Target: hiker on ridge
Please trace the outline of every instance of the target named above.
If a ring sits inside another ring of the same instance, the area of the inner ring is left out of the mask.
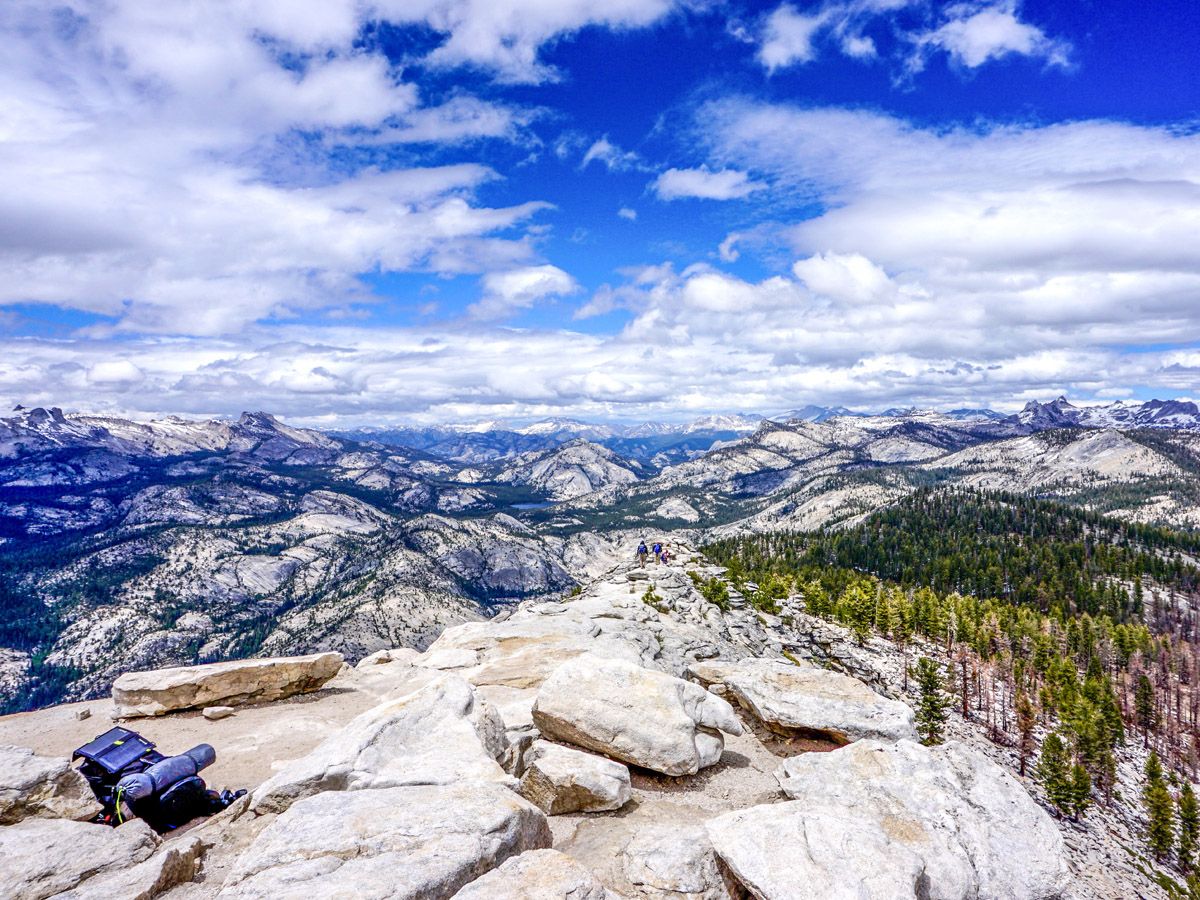
[[[640,567],[644,568],[645,567],[648,554],[647,546],[643,538],[640,543],[636,552]]]

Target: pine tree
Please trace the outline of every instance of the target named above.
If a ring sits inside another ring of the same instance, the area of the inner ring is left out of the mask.
[[[1086,769],[1081,765],[1077,763],[1072,767],[1071,778],[1071,802],[1072,810],[1076,818],[1080,817],[1091,804],[1091,779]]]
[[[1049,800],[1060,814],[1069,814],[1074,806],[1074,785],[1068,765],[1067,750],[1060,736],[1056,733],[1051,733],[1044,739],[1037,768],[1037,776],[1044,786]]]
[[[845,590],[839,600],[840,614],[849,626],[859,643],[865,643],[870,634],[874,620],[875,606],[871,594],[859,583],[854,583]]]
[[[968,677],[968,664],[971,658],[971,654],[969,648],[961,644],[954,653],[954,661],[959,667],[961,675],[961,686],[959,692],[961,707],[961,713],[964,719],[970,719],[970,710],[969,706],[970,696]]]
[[[830,611],[829,597],[819,581],[814,578],[804,583],[802,590],[806,611],[811,615],[823,618],[828,617]]]
[[[1024,691],[1020,691],[1017,696],[1016,707],[1017,726],[1019,734],[1019,772],[1022,777],[1026,775],[1026,766],[1028,757],[1033,747],[1033,733],[1036,722],[1036,712],[1032,702]]]
[[[1153,685],[1147,675],[1143,673],[1137,679],[1135,690],[1134,707],[1138,725],[1143,733],[1144,747],[1148,747],[1148,735],[1158,724]]]
[[[890,635],[890,626],[892,604],[890,590],[886,592],[879,586],[876,600],[873,625],[875,630],[885,638]]]
[[[889,630],[900,649],[903,673],[903,690],[907,693],[908,685],[907,645],[913,634],[913,610],[907,597],[899,593],[890,607],[891,617],[889,624]]]
[[[923,742],[927,745],[939,744],[942,740],[944,725],[948,718],[947,707],[947,699],[943,692],[943,681],[938,665],[932,660],[923,656],[918,662],[916,670],[916,677],[918,688],[920,694],[916,714],[916,725]]]
[[[1170,851],[1175,842],[1173,822],[1173,801],[1164,780],[1161,764],[1156,753],[1152,751],[1145,765],[1146,784],[1143,790],[1143,802],[1148,820],[1147,835],[1147,845],[1156,858],[1163,859]]]
[[[1111,805],[1113,797],[1113,790],[1116,785],[1118,773],[1115,754],[1107,753],[1103,761],[1103,767],[1098,776],[1099,785],[1104,794],[1105,803]]]
[[[1195,793],[1190,781],[1185,780],[1178,801],[1179,834],[1178,841],[1178,855],[1181,868],[1188,870],[1194,866],[1198,840],[1200,840],[1200,814]]]
[[[908,602],[903,592],[898,589],[894,589],[889,592],[887,606],[887,619],[885,631],[896,644],[903,644],[911,634],[909,621],[911,614],[906,608]]]

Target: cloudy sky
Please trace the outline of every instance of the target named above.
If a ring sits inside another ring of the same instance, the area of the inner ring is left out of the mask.
[[[1064,393],[1080,401],[1198,396],[1200,388],[1200,13],[1193,0],[968,0],[791,0],[164,0],[6,0],[0,17],[0,402],[136,414],[224,415],[261,408],[307,424],[462,421],[568,415],[591,419],[686,419],[707,412],[776,412],[812,403],[870,409],[898,405],[1012,407]]]

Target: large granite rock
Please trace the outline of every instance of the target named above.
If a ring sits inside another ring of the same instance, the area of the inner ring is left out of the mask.
[[[902,673],[901,665],[898,660],[889,660],[894,655],[885,652],[889,645],[883,638],[871,637],[864,646],[847,627],[803,613],[793,613],[794,622],[783,641],[783,647],[796,657],[822,667],[855,677],[884,694],[890,694],[889,680],[894,684]]]
[[[432,658],[447,658],[451,651],[467,651],[475,655],[470,670],[459,673],[475,685],[498,685],[522,689],[538,688],[557,667],[570,660],[588,653],[640,662],[644,655],[642,649],[624,637],[604,633],[596,623],[565,604],[561,615],[536,615],[499,622],[470,622],[446,629],[430,647],[426,655]]]
[[[724,686],[723,694],[734,699],[770,729],[782,734],[803,733],[820,734],[840,743],[869,738],[888,740],[917,739],[913,711],[906,703],[881,697],[856,678],[808,665],[798,666],[784,661],[751,659],[739,662],[714,661],[691,664],[688,672],[703,683]]]
[[[621,660],[586,655],[562,664],[541,686],[533,710],[533,720],[544,736],[589,749],[625,762],[670,775],[690,775],[720,760],[724,744],[721,731],[736,735],[743,733],[741,723],[728,703],[695,684]]]
[[[432,648],[419,656],[413,661],[412,665],[423,668],[442,670],[444,671],[466,669],[473,667],[479,662],[478,652],[469,649],[468,648]]]
[[[376,651],[361,659],[356,665],[356,669],[368,669],[374,666],[395,663],[403,665],[412,665],[422,654],[413,648],[389,648]]]
[[[344,663],[340,653],[322,653],[306,656],[245,660],[127,673],[117,679],[111,690],[117,718],[156,716],[174,711],[221,705],[235,705],[276,700],[318,689],[337,674]]]
[[[393,900],[443,900],[515,854],[550,846],[551,836],[544,814],[513,791],[496,783],[464,781],[451,785],[423,785],[348,792],[325,792],[300,800],[268,825],[235,863],[218,896],[262,900],[324,900],[328,898],[389,898]]]
[[[620,855],[624,874],[640,898],[662,898],[666,900],[736,900],[744,895],[742,888],[718,860],[703,825],[683,825],[673,822],[640,827]]]
[[[413,785],[449,784],[462,779],[515,784],[499,763],[507,749],[503,723],[492,707],[476,696],[471,686],[455,675],[444,674],[415,691],[364,712],[300,759],[293,761],[254,790],[250,807],[256,812],[281,812],[297,800],[325,791],[345,791]]]
[[[509,768],[519,776],[523,771],[523,757],[539,734],[532,720],[532,708],[538,688],[562,663],[589,653],[610,658],[625,659],[638,664],[649,664],[661,648],[659,643],[645,628],[648,609],[638,598],[617,597],[630,605],[620,606],[594,598],[574,598],[570,603],[544,602],[526,605],[502,619],[467,623],[447,628],[416,663],[421,667],[455,665],[454,672],[467,680],[494,704],[504,720],[512,754]]]
[[[541,849],[510,858],[497,868],[469,884],[453,896],[455,900],[564,900],[606,900],[610,895],[592,873],[570,857],[554,849]]]
[[[55,900],[97,900],[110,897],[122,900],[153,900],[173,887],[194,880],[199,871],[207,845],[197,836],[186,835],[167,843],[150,857],[125,869],[116,869],[88,880],[74,889],[55,896]]]
[[[0,891],[4,896],[26,900],[42,900],[76,888],[89,880],[109,873],[126,871],[151,856],[159,842],[152,830],[140,820],[130,822],[117,829],[63,819],[29,818],[17,824],[0,827]],[[94,897],[106,896],[95,892]]]
[[[620,763],[579,750],[540,740],[534,743],[527,757],[527,766],[520,785],[520,793],[550,816],[574,812],[593,812],[619,809],[631,798],[631,783],[628,768]]]
[[[58,818],[85,820],[92,818],[101,808],[86,780],[71,764],[70,759],[37,755],[30,749],[0,745],[0,825],[9,825],[29,817]]]
[[[892,743],[864,740],[827,754],[807,754],[787,759],[777,776],[791,802],[759,806],[722,815],[706,824],[714,847],[733,873],[756,897],[771,900],[796,897],[796,885],[804,885],[808,895],[836,900],[894,900],[901,897],[962,900],[987,897],[1020,900],[1058,897],[1069,881],[1062,837],[1052,821],[1010,774],[983,756],[956,743],[930,749],[909,740]]]

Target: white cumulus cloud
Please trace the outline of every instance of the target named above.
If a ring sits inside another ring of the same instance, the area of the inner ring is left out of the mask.
[[[976,1],[946,5],[932,19],[929,10],[918,0],[829,0],[803,10],[786,1],[761,19],[757,35],[757,60],[769,73],[815,61],[826,48],[858,60],[874,60],[880,55],[876,40],[866,31],[873,29],[892,36],[898,49],[894,55],[903,57],[903,69],[910,75],[922,69],[930,53],[944,51],[955,63],[973,69],[1011,54],[1044,60],[1047,64],[1062,67],[1069,65],[1071,46],[1067,41],[1047,35],[1040,27],[1023,19],[1017,0]]]
[[[661,172],[650,186],[659,199],[741,199],[709,264],[653,264],[623,271],[585,297],[572,274],[542,260],[545,202],[488,203],[503,152],[474,153],[478,141],[501,141],[620,171],[644,171],[648,161],[609,140],[573,131],[542,147],[528,126],[555,114],[461,91],[433,97],[413,73],[425,67],[471,65],[502,81],[534,82],[558,77],[542,59],[543,49],[585,27],[637,28],[702,4],[680,0],[347,0],[181,1],[77,0],[59,6],[16,0],[0,7],[0,306],[0,400],[128,413],[236,414],[244,404],[308,422],[473,419],[567,414],[585,417],[674,418],[720,409],[792,409],[800,398],[876,408],[903,403],[955,406],[1054,394],[1128,397],[1140,385],[1191,393],[1200,377],[1200,354],[1180,341],[1200,332],[1200,140],[1194,130],[1089,120],[1048,126],[996,124],[921,126],[885,114],[728,99],[702,105],[686,148],[700,165]],[[783,6],[746,27],[764,66],[775,71],[833,51],[866,60],[888,53],[943,54],[967,70],[1010,55],[1060,66],[1071,51],[1010,2],[935,7],[907,0],[833,0]],[[375,273],[479,274],[480,298],[460,319],[403,327],[354,319],[372,298],[360,276]],[[359,39],[367,22],[428,25],[437,43],[432,56],[397,66]],[[72,334],[16,336],[30,301],[91,312],[115,323]],[[579,318],[612,315],[581,330],[502,327],[516,313],[554,302]],[[610,197],[588,237],[579,221],[579,240],[599,239],[613,213],[632,222],[637,212]],[[454,144],[451,165],[427,146]],[[357,158],[395,161],[358,167],[335,161]],[[626,324],[618,334],[601,333],[617,317]],[[626,242],[645,228],[619,229]]]
[[[565,296],[576,292],[580,287],[566,271],[550,264],[489,273],[482,280],[484,295],[480,301],[469,308],[470,315],[478,319],[488,319],[501,318],[519,310],[529,308],[539,301],[547,298]]]
[[[686,3],[682,0],[376,0],[374,5],[384,17],[400,22],[419,22],[444,35],[444,42],[428,56],[428,63],[451,66],[470,64],[492,71],[501,80],[517,83],[534,83],[556,78],[558,73],[538,58],[542,45],[590,26],[623,29],[645,27],[676,11],[706,4]]]
[[[751,180],[745,172],[727,169],[712,171],[705,167],[691,169],[667,169],[650,185],[660,199],[671,200],[690,198],[721,200],[741,199],[767,186]]]
[[[87,372],[87,379],[92,385],[109,386],[132,385],[143,380],[144,374],[138,366],[126,359],[117,360],[101,360],[90,367]]]
[[[823,10],[814,14],[799,12],[793,5],[785,3],[767,16],[762,31],[762,39],[758,54],[759,61],[769,72],[799,63],[809,62],[816,58],[814,40],[819,32],[825,28],[830,20],[830,12]]]
[[[369,25],[427,26],[443,37],[428,65],[478,65],[512,81],[537,80],[549,74],[537,57],[544,44],[588,26],[634,28],[652,24],[679,7],[675,0],[404,0],[265,0],[259,3],[193,0],[158,5],[134,0],[82,0],[60,5],[14,0],[0,7],[0,97],[0,303],[47,303],[110,317],[118,331],[216,335],[317,310],[339,311],[372,298],[358,278],[365,272],[486,273],[534,264],[541,227],[531,219],[549,205],[532,200],[497,209],[478,203],[476,190],[499,176],[491,167],[466,161],[450,166],[421,163],[422,145],[468,144],[484,140],[521,142],[538,111],[459,92],[430,103],[414,77],[360,37]],[[379,169],[345,164],[388,144],[418,148]]]
[[[0,63],[0,212],[0,304],[43,302],[112,317],[121,331],[221,334],[243,328],[246,323],[369,300],[357,276],[370,270],[474,273],[526,264],[533,259],[530,218],[548,205],[534,202],[493,209],[477,204],[474,191],[497,173],[479,164],[348,170],[325,157],[328,148],[514,137],[531,114],[462,94],[436,106],[424,105],[420,90],[380,54],[356,47],[355,37],[375,7],[347,1],[248,4],[200,0],[163,5],[117,0],[59,6],[15,0],[0,11],[0,32],[6,48]],[[297,137],[297,129],[320,135],[316,143]]]
[[[642,164],[639,157],[634,151],[626,151],[610,141],[606,135],[591,144],[583,155],[579,168],[584,170],[593,162],[598,162],[602,164],[610,171],[623,171],[638,167]]]
[[[954,344],[964,359],[982,363],[989,355],[1076,348],[1100,351],[1112,345],[1148,345],[1200,332],[1200,243],[1200,136],[1187,131],[1100,121],[1041,126],[985,125],[945,129],[921,128],[882,114],[730,100],[709,105],[701,113],[700,132],[712,136],[712,165],[738,166],[770,178],[775,192],[822,206],[822,214],[779,224],[799,259],[793,270],[813,294],[837,305],[841,322],[855,321],[858,300],[864,316],[881,317],[885,308],[922,327],[904,331],[908,353],[924,343]],[[884,327],[871,340],[887,340]]]
[[[896,286],[884,270],[860,254],[825,253],[816,255],[796,262],[793,266],[793,273],[814,294],[846,303],[864,303],[886,299],[895,294]]]
[[[918,47],[925,50],[937,48],[949,54],[954,61],[969,68],[977,68],[990,61],[1010,55],[1017,55],[1044,59],[1048,64],[1062,67],[1068,65],[1070,48],[1066,42],[1050,38],[1037,26],[1020,20],[1015,0],[992,5],[962,4],[953,6],[946,11],[946,21],[937,28],[915,37]]]

